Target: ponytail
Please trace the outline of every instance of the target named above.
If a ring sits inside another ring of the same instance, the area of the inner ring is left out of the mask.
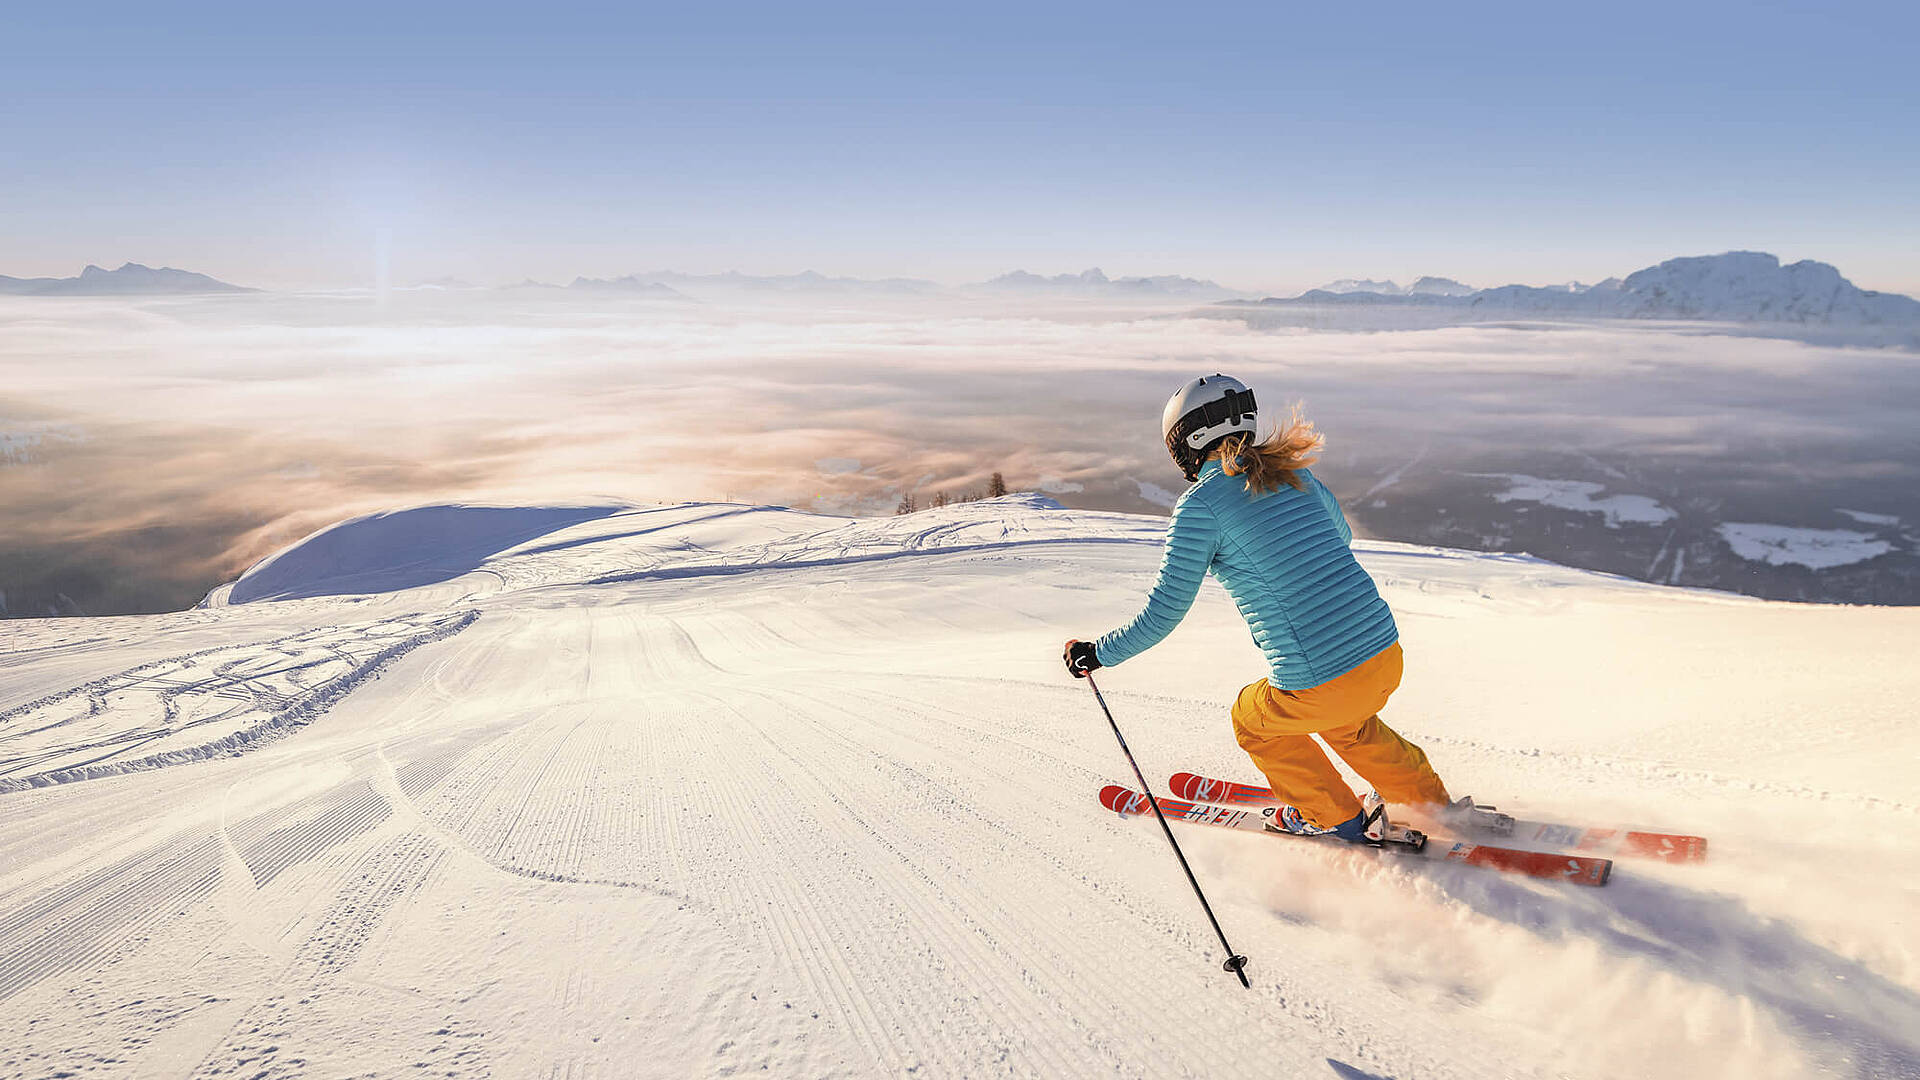
[[[1229,476],[1246,476],[1246,490],[1256,495],[1274,491],[1284,484],[1304,491],[1308,485],[1299,472],[1315,463],[1325,442],[1311,422],[1305,419],[1298,404],[1291,408],[1288,422],[1259,443],[1250,446],[1248,434],[1237,434],[1224,439],[1218,451],[1224,472]]]

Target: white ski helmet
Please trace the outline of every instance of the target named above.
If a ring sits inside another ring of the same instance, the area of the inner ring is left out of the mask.
[[[1172,395],[1163,411],[1163,434],[1167,448],[1189,482],[1195,480],[1206,455],[1218,441],[1230,435],[1244,433],[1250,437],[1256,434],[1256,407],[1253,391],[1236,379],[1220,374],[1192,379]]]

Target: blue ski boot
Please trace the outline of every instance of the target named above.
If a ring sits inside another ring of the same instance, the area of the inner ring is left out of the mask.
[[[1392,829],[1386,816],[1384,800],[1376,793],[1369,791],[1362,798],[1362,811],[1354,817],[1331,828],[1323,828],[1306,821],[1296,808],[1289,805],[1280,806],[1276,815],[1285,831],[1310,836],[1329,835],[1354,843],[1379,845],[1387,839]]]

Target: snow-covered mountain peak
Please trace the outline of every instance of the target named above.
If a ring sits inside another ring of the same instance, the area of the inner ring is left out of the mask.
[[[1860,289],[1829,264],[1808,260],[1783,265],[1772,253],[1736,251],[1713,255],[1676,258],[1588,288],[1576,282],[1546,287],[1512,285],[1476,290],[1450,279],[1424,278],[1404,290],[1389,282],[1342,280],[1294,298],[1267,298],[1261,305],[1320,305],[1458,308],[1494,318],[1514,314],[1656,319],[1690,319],[1851,327],[1898,328],[1920,326],[1920,299]]]
[[[1466,296],[1473,294],[1476,290],[1472,287],[1450,278],[1431,276],[1423,276],[1406,289],[1407,295]]]
[[[1393,280],[1356,279],[1347,278],[1327,283],[1318,287],[1315,291],[1344,295],[1346,294],[1369,293],[1387,296],[1403,295],[1404,289]]]
[[[1683,317],[1719,317],[1790,322],[1829,321],[1835,318],[1871,317],[1872,295],[1857,288],[1830,265],[1806,259],[1783,267],[1777,256],[1764,252],[1736,251],[1717,255],[1675,258],[1633,273],[1622,284],[1623,291],[1640,296],[1643,308]]]

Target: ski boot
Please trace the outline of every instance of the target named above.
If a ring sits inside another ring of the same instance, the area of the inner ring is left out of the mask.
[[[1370,793],[1368,797],[1372,802],[1363,801],[1362,813],[1331,828],[1319,826],[1307,821],[1297,808],[1284,804],[1276,807],[1274,817],[1278,822],[1281,831],[1307,836],[1329,836],[1355,843],[1379,843],[1382,835],[1380,828],[1385,825],[1384,805],[1379,802],[1378,796]],[[1373,826],[1374,832],[1368,833],[1369,824]]]
[[[1420,831],[1391,823],[1386,812],[1384,798],[1369,790],[1362,798],[1362,811],[1354,817],[1332,828],[1321,827],[1308,822],[1297,809],[1289,805],[1275,807],[1268,828],[1305,836],[1325,837],[1368,846],[1420,850],[1427,839]]]
[[[1338,827],[1335,831],[1351,842],[1379,844],[1383,841],[1390,827],[1384,801],[1376,792],[1368,791],[1361,798],[1362,813]]]
[[[1363,842],[1378,845],[1418,851],[1424,847],[1427,838],[1423,832],[1390,821],[1386,812],[1384,799],[1375,792],[1369,791],[1362,798],[1362,811],[1361,815]]]
[[[1339,829],[1330,829],[1318,826],[1306,820],[1296,807],[1285,804],[1275,806],[1272,818],[1267,827],[1278,831],[1305,836],[1318,836],[1334,834]]]

